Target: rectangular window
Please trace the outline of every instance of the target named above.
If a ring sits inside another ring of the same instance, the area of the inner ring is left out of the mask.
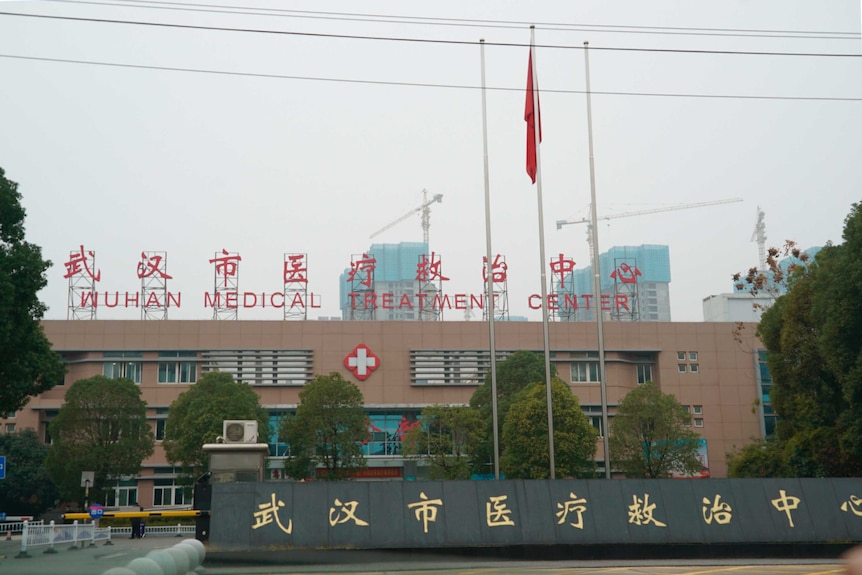
[[[698,364],[690,364],[690,370],[692,373],[696,373],[699,372],[699,368]]]
[[[137,359],[139,360],[143,358],[143,352],[105,352],[103,356],[106,360],[103,364],[103,375],[111,379],[126,378],[136,383],[141,383],[142,361],[129,361],[129,359]]]
[[[686,373],[687,369],[687,368],[686,364],[678,364],[678,372],[681,373]]]
[[[10,411],[12,412],[7,412],[0,414],[0,419],[14,419],[16,416],[16,411]]]
[[[653,381],[652,374],[652,364],[637,364],[637,383],[641,384]]]
[[[5,426],[5,433],[7,434],[11,434],[15,432],[15,423],[6,423]]]
[[[159,419],[155,421],[155,440],[159,441],[163,441],[165,437],[165,427],[166,419]]]
[[[603,438],[603,430],[602,411],[601,406],[593,406],[581,406],[582,411],[588,416],[592,425],[598,432],[600,438]]]
[[[570,365],[572,383],[578,383],[599,382],[599,363],[590,361],[582,361],[578,362],[571,362]]]
[[[197,364],[194,360],[197,356],[197,352],[159,352],[158,377],[158,383],[194,383],[196,380],[196,370]]]
[[[680,352],[677,352],[677,357],[678,361],[685,361],[686,357],[686,352],[682,351],[678,351]]]
[[[130,506],[137,502],[137,489],[135,480],[124,480],[119,487],[115,487],[106,493],[106,498],[105,505],[112,507],[119,506],[121,507]]]
[[[185,490],[180,486],[175,485],[175,479],[155,479],[155,486],[153,492],[153,506],[160,507],[181,506],[186,503]]]
[[[697,361],[698,357],[698,353],[696,352],[689,352],[689,360],[692,361]]]
[[[702,428],[704,425],[703,419],[701,418],[695,418],[694,421],[694,426],[698,428]]]
[[[694,405],[693,408],[693,413],[696,415],[701,415],[703,412],[703,406],[701,405]]]

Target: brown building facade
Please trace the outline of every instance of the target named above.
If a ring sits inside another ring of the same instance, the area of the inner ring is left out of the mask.
[[[5,430],[33,428],[50,442],[49,423],[63,403],[65,392],[74,381],[100,374],[112,377],[126,377],[139,383],[157,439],[155,455],[146,461],[142,476],[122,481],[109,505],[124,505],[136,500],[146,507],[181,505],[191,503],[176,482],[177,472],[166,460],[161,446],[168,409],[174,399],[207,371],[225,371],[254,387],[273,422],[296,407],[301,387],[316,375],[337,372],[357,384],[363,394],[373,436],[366,446],[369,479],[394,480],[421,476],[421,470],[401,458],[399,437],[405,423],[413,422],[423,407],[433,404],[466,404],[489,368],[489,328],[484,322],[287,321],[54,320],[43,322],[46,335],[67,363],[68,372],[63,384],[35,398],[23,409],[0,421]],[[761,346],[754,335],[756,324],[710,323],[606,322],[604,328],[608,412],[611,418],[619,401],[640,383],[653,381],[691,410],[693,428],[705,441],[705,459],[710,477],[727,477],[726,454],[762,436],[769,429],[768,382]],[[599,378],[597,330],[594,323],[566,322],[549,324],[549,349],[559,377],[568,382],[582,408],[601,431],[601,394]],[[494,325],[498,358],[519,350],[543,351],[543,325],[538,322],[499,322]],[[259,441],[270,444],[269,479],[281,479],[281,460],[289,448],[271,433],[261,431]],[[602,440],[597,443],[597,463],[603,465]]]

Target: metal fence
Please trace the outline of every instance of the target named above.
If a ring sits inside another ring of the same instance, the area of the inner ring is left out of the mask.
[[[0,534],[5,534],[7,540],[10,539],[12,534],[22,533],[25,521],[21,521],[14,521],[0,522]],[[42,525],[43,523],[42,519],[37,521],[29,521],[29,525]]]
[[[97,527],[92,523],[80,523],[76,520],[71,524],[57,524],[53,521],[46,525],[42,521],[34,522],[24,521],[22,526],[20,551],[17,557],[27,557],[29,550],[35,547],[45,547],[43,553],[56,553],[58,547],[65,545],[70,549],[86,546],[94,546],[98,542],[102,542],[106,545],[111,545],[113,537],[131,537],[131,527],[121,527],[117,528],[107,527]],[[178,524],[174,526],[153,526],[145,528],[145,536],[166,537],[171,536],[178,537],[195,536],[195,526]]]
[[[156,526],[146,526],[144,532],[144,536],[171,537],[169,536],[180,537],[191,535],[195,535],[195,525],[183,525],[179,524],[171,526],[162,525]],[[131,527],[116,527],[111,529],[114,537],[124,536],[131,537]]]
[[[66,545],[70,548],[76,548],[80,545],[95,545],[97,541],[104,541],[109,544],[111,537],[111,528],[98,528],[92,523],[80,523],[76,521],[72,524],[64,525],[57,525],[53,520],[48,524],[35,525],[25,520],[22,531],[20,551],[17,557],[27,557],[29,548],[38,547],[46,547],[43,553],[56,553],[58,546]]]

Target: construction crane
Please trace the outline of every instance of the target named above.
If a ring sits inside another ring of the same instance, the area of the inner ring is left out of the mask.
[[[766,239],[765,226],[765,214],[759,205],[757,208],[757,220],[750,241],[752,242],[756,241],[758,246],[759,266],[758,270],[761,271],[766,270],[767,263],[766,260],[766,250],[765,243]]]
[[[744,201],[741,197],[720,200],[685,204],[622,213],[603,216],[597,216],[597,220],[606,220],[671,211],[696,208]],[[592,257],[592,230],[590,217],[576,220],[556,220],[556,229],[559,230],[566,225],[588,223],[587,237],[591,255]]]
[[[731,198],[729,199],[685,204],[628,212],[617,214],[612,214],[605,216],[597,216],[597,220],[608,220],[618,218],[627,217],[650,214],[671,211],[696,208],[743,201],[743,198]],[[559,230],[565,225],[586,223],[590,224],[590,218],[584,218],[577,220],[556,220],[556,229]]]
[[[370,239],[391,228],[415,214],[421,212],[421,223],[423,231],[423,240],[427,247],[429,240],[430,218],[430,206],[434,203],[442,203],[442,194],[435,194],[429,200],[427,190],[422,189],[423,201],[421,205],[412,209],[408,212],[370,235]]]

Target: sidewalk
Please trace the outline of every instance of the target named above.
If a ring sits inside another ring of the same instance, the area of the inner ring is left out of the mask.
[[[113,567],[124,567],[135,558],[144,556],[152,550],[170,548],[184,539],[173,537],[146,537],[142,539],[130,539],[126,536],[113,539],[111,546],[99,543],[91,547],[87,546],[71,550],[68,543],[56,546],[56,553],[46,555],[44,546],[29,548],[27,558],[16,558],[20,551],[20,537],[15,535],[11,541],[0,539],[0,575],[99,575]]]

